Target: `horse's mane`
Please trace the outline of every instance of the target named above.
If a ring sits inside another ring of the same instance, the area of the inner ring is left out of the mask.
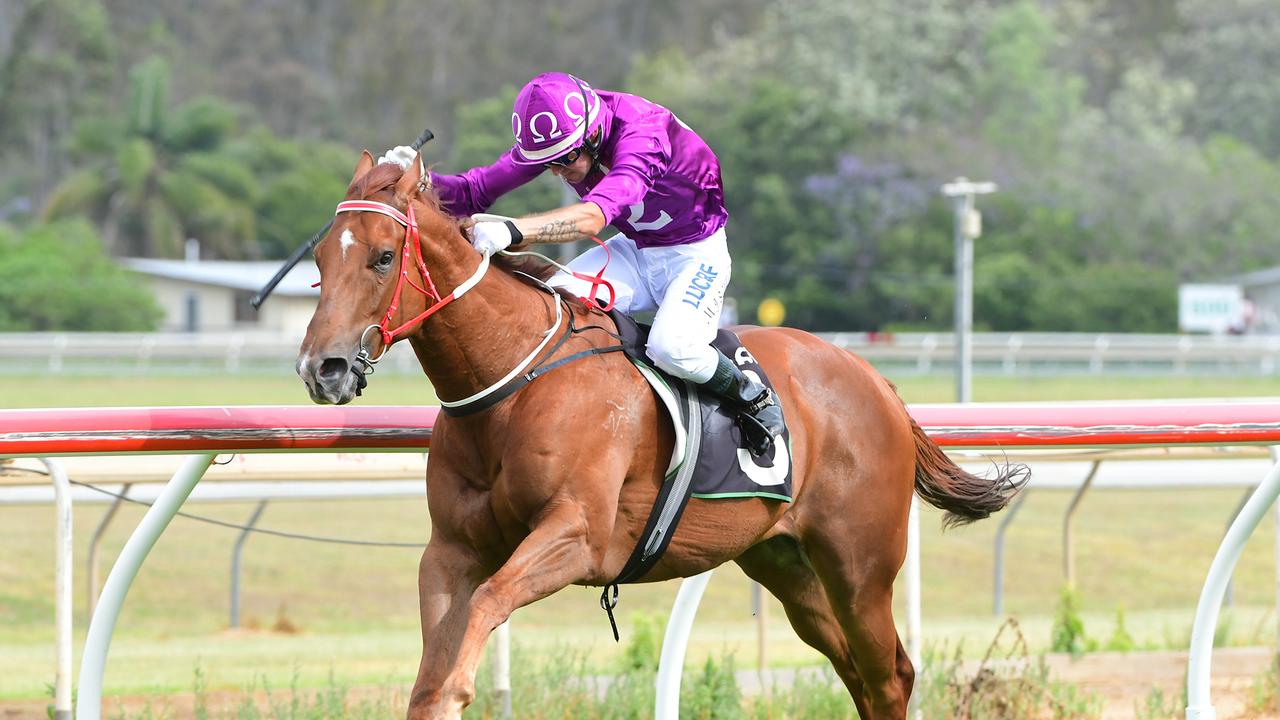
[[[393,190],[396,183],[402,178],[405,171],[398,164],[389,162],[377,165],[360,177],[353,180],[347,191],[348,197],[369,198],[378,193]],[[511,256],[498,254],[492,258],[492,265],[523,280],[520,274],[528,275],[543,281],[549,280],[558,270],[557,266],[543,259],[529,255]],[[455,216],[445,208],[433,186],[419,197],[450,222],[455,230],[461,234],[469,219]],[[569,293],[561,291],[561,295],[571,302],[587,309],[586,303]],[[515,250],[524,250],[527,246],[522,245],[511,248]]]

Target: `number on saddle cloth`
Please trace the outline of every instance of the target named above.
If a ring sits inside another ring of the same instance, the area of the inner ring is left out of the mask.
[[[761,497],[785,501],[791,501],[791,474],[789,430],[784,430],[781,438],[764,456],[755,457],[747,449],[747,442],[737,422],[737,409],[722,408],[719,399],[697,390],[693,384],[674,378],[658,369],[647,356],[645,350],[650,327],[613,310],[610,314],[618,328],[624,351],[633,362],[643,365],[665,381],[665,388],[650,380],[655,393],[673,392],[677,397],[671,406],[684,407],[685,392],[695,392],[701,413],[701,434],[697,442],[691,443],[697,450],[696,455],[681,460],[697,464],[693,472],[691,496],[700,498]],[[757,376],[762,384],[772,387],[763,369],[733,332],[721,328],[712,344],[737,364],[745,374]],[[671,421],[689,426],[687,417],[673,417]],[[666,403],[658,403],[663,407],[671,407]]]

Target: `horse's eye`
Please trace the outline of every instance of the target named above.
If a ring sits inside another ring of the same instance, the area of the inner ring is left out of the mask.
[[[395,256],[393,252],[388,250],[389,251],[383,251],[378,260],[377,265],[379,268],[384,269],[389,268],[393,262]]]

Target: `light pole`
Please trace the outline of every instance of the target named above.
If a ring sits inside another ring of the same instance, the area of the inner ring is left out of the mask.
[[[972,302],[973,240],[981,234],[981,215],[974,207],[974,195],[992,193],[998,188],[993,182],[972,182],[964,177],[958,177],[953,182],[945,184],[941,188],[944,195],[953,199],[954,216],[956,293],[955,298],[955,334],[957,401],[963,403],[971,402],[972,368]]]

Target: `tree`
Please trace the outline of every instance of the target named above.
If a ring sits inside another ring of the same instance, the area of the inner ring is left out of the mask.
[[[0,53],[0,209],[14,196],[27,197],[32,205],[39,204],[69,166],[60,146],[77,119],[102,113],[108,106],[107,88],[112,85],[116,48],[107,13],[98,0],[32,0],[26,3],[7,3],[3,16],[11,13],[12,25],[0,16],[0,28],[12,28],[6,52]]]
[[[337,204],[344,196],[351,169],[359,154],[352,148],[332,142],[281,139],[263,126],[227,144],[225,152],[250,169],[255,187],[253,194],[256,237],[253,243],[265,258],[283,258],[318,230],[333,213]]]
[[[179,257],[187,237],[197,237],[213,255],[227,258],[256,257],[253,206],[255,187],[253,175],[244,163],[225,152],[225,141],[235,133],[239,123],[237,110],[223,101],[209,97],[197,98],[173,108],[168,102],[169,72],[166,62],[155,57],[135,67],[131,75],[131,100],[127,115],[85,119],[78,123],[71,144],[81,170],[71,174],[56,187],[45,205],[45,220],[86,215],[96,221],[112,254]]]
[[[1190,81],[1196,88],[1198,100],[1189,110],[1191,128],[1201,139],[1216,134],[1231,135],[1255,147],[1270,159],[1280,158],[1280,89],[1275,81],[1275,69],[1280,66],[1280,8],[1271,0],[1182,0],[1177,6],[1186,31],[1170,37],[1167,44],[1168,63],[1172,74]]]
[[[81,219],[34,226],[23,233],[0,225],[0,331],[147,331],[155,329],[163,313],[153,296],[129,273],[106,255],[102,244],[89,224]]]
[[[514,86],[508,86],[496,95],[464,104],[457,109],[458,126],[466,128],[466,132],[455,141],[451,159],[434,168],[440,173],[463,172],[472,167],[485,166],[495,162],[500,155],[512,147],[514,141],[511,128],[511,114],[517,90]],[[498,200],[490,210],[492,213],[514,216],[543,212],[577,199],[570,189],[551,173],[547,172],[535,180]]]

